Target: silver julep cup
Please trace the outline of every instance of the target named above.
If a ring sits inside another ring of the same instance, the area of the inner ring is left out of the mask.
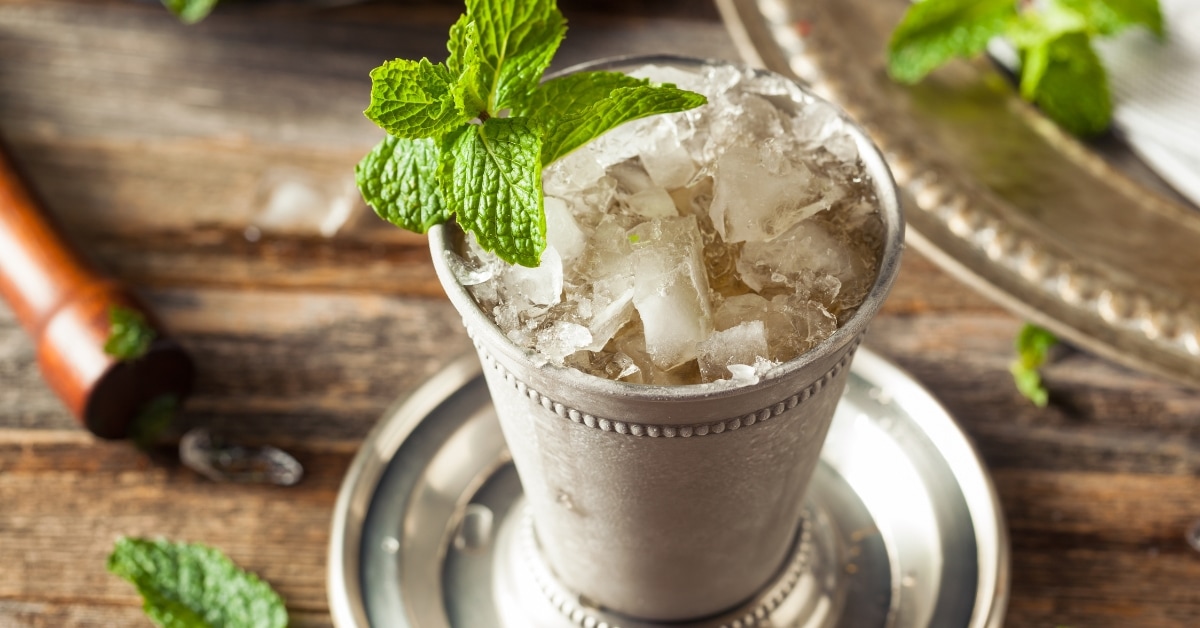
[[[456,280],[445,258],[462,237],[456,227],[436,227],[430,231],[433,261],[442,286],[461,315],[482,360],[489,389],[526,497],[542,559],[563,587],[599,608],[643,621],[682,621],[710,616],[738,606],[758,593],[783,567],[802,521],[805,493],[849,371],[849,362],[868,324],[879,309],[897,273],[903,238],[903,222],[894,181],[879,151],[856,124],[846,124],[874,184],[885,232],[878,276],[861,307],[833,335],[807,353],[779,367],[756,384],[735,388],[645,386],[612,381],[548,364],[509,341]],[[657,57],[598,62],[578,69],[632,68],[648,63],[672,63],[696,67],[705,61]]]

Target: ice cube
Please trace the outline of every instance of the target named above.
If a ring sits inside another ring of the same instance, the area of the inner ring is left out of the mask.
[[[618,191],[623,192],[627,195],[633,195],[654,188],[655,184],[637,158],[624,161],[609,168],[607,173],[618,182]]]
[[[544,200],[544,208],[546,220],[546,232],[548,244],[556,250],[565,262],[569,262],[583,252],[586,242],[586,237],[584,233],[579,227],[566,201],[556,197],[546,196]]]
[[[573,354],[592,343],[592,335],[587,328],[575,323],[560,320],[552,322],[549,326],[537,332],[536,337],[536,350],[554,364],[562,365],[566,357]]]
[[[802,296],[819,300],[835,314],[849,300],[860,301],[874,274],[874,260],[860,252],[861,245],[836,236],[826,223],[816,220],[809,220],[798,224],[784,235],[772,241],[746,243],[736,266],[745,285],[759,292],[783,289]],[[846,293],[843,287],[853,283],[855,295]]]
[[[765,327],[761,319],[742,323],[723,331],[714,332],[698,346],[699,367],[704,382],[709,382],[732,377],[729,365],[745,365],[753,372],[753,364],[759,359],[766,359],[768,355],[768,347]]]
[[[458,283],[466,287],[475,286],[488,281],[494,276],[493,268],[488,265],[468,261],[454,252],[447,250],[444,254],[446,262]]]
[[[687,150],[682,146],[674,125],[665,128],[654,150],[641,153],[640,160],[650,179],[658,186],[668,189],[676,189],[686,186],[693,178],[697,171],[695,162]]]
[[[592,341],[586,348],[592,351],[599,351],[615,336],[618,331],[632,319],[634,312],[633,300],[634,292],[634,281],[632,275],[619,275],[598,280],[593,286],[593,296],[589,313],[584,320],[593,337]]]
[[[714,177],[714,195],[709,212],[714,225],[726,242],[762,242],[776,238],[798,223],[831,206],[843,193],[842,189],[833,187],[829,180],[815,177],[805,164],[778,159],[778,155],[767,146],[754,147],[736,146],[726,151],[717,162]]]
[[[790,324],[791,332],[771,337],[772,358],[781,362],[791,360],[808,351],[833,334],[837,328],[837,320],[821,303],[793,295],[780,295],[772,299],[772,312],[785,317]]]
[[[647,352],[658,368],[669,370],[697,357],[697,343],[707,337],[712,328],[709,289],[703,262],[702,239],[694,216],[667,218],[649,221],[630,230],[635,268],[633,301],[643,324]]]
[[[587,145],[565,156],[546,167],[543,172],[543,187],[546,194],[567,198],[591,187],[605,177],[605,168],[600,161],[595,147]]]
[[[714,328],[719,331],[724,331],[745,322],[754,321],[765,321],[771,309],[771,302],[758,294],[749,293],[747,294],[734,296],[724,299],[714,312]]]
[[[674,200],[665,188],[653,187],[631,195],[627,201],[631,210],[644,217],[652,219],[674,217],[678,215]]]
[[[572,268],[572,275],[568,278],[572,285],[585,286],[601,279],[622,276],[632,277],[633,269],[631,258],[632,252],[631,244],[627,235],[627,229],[614,216],[605,216],[595,228],[582,255]]]
[[[519,314],[533,306],[549,306],[557,303],[561,300],[564,280],[562,259],[554,247],[548,245],[542,256],[541,263],[538,267],[530,268],[518,265],[507,266],[499,276],[501,297],[512,304]]]

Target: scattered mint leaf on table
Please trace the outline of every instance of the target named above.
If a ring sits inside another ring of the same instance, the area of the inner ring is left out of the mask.
[[[1085,33],[1074,32],[1059,36],[1044,46],[1044,70],[1031,99],[1049,116],[1071,133],[1081,136],[1097,135],[1108,128],[1112,114],[1112,103],[1106,74],[1100,59],[1092,48]]]
[[[144,599],[144,610],[155,623],[164,628],[282,628],[288,625],[287,611],[280,596],[256,576],[239,568],[220,551],[203,545],[124,537],[118,540],[107,562],[108,570],[134,584]]]
[[[1051,332],[1035,325],[1026,323],[1022,328],[1014,342],[1018,357],[1010,366],[1010,371],[1019,392],[1039,407],[1046,407],[1049,396],[1044,386],[1038,369],[1048,360],[1049,350],[1058,343],[1057,337]]]
[[[1010,22],[1017,17],[1015,0],[925,0],[913,4],[893,33],[889,46],[889,70],[893,77],[905,83],[915,83],[932,70],[957,56],[970,57],[983,52],[989,40],[1004,33]]]
[[[164,6],[180,19],[182,22],[190,24],[197,22],[205,18],[214,8],[218,0],[162,0]]]
[[[651,115],[683,111],[706,103],[704,96],[611,72],[580,73],[541,83],[542,76],[566,33],[566,23],[553,0],[467,0],[465,14],[450,28],[446,62],[394,60],[372,71],[372,95],[365,114],[390,134],[356,166],[356,180],[365,200],[386,221],[419,233],[453,218],[484,247],[510,263],[536,267],[546,244],[541,168],[624,122]]]
[[[915,84],[929,72],[954,57],[970,57],[982,53],[991,37],[1004,37],[1017,48],[1021,59],[1020,89],[1022,97],[1038,105],[1046,115],[1072,133],[1086,137],[1106,131],[1111,121],[1112,105],[1106,72],[1092,45],[1092,37],[1112,35],[1130,27],[1143,26],[1161,37],[1165,32],[1158,0],[1044,0],[1040,2],[1005,0],[920,0],[911,6],[894,32],[888,48],[888,69],[894,80]]]
[[[110,326],[110,332],[103,348],[105,353],[121,361],[133,361],[145,355],[149,350],[157,335],[156,331],[151,327],[141,312],[125,307],[114,306],[109,308],[108,315]]]

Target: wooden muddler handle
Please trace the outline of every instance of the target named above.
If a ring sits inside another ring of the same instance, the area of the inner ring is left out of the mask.
[[[44,378],[86,428],[102,438],[124,438],[133,419],[153,400],[162,395],[175,395],[180,402],[190,392],[194,374],[193,362],[179,345],[166,337],[156,319],[128,290],[101,274],[68,245],[65,238],[39,206],[0,145],[0,294],[11,306],[19,320],[35,340],[39,364]],[[148,353],[137,360],[121,362],[103,352],[111,327],[108,313],[114,305],[140,311],[159,334]]]

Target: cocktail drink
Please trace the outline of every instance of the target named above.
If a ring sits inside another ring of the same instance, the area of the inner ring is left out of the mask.
[[[785,571],[803,538],[804,495],[857,344],[890,286],[898,264],[902,227],[894,186],[878,151],[840,111],[784,77],[725,64],[663,58],[588,67],[623,71],[705,94],[710,104],[687,112],[638,120],[611,131],[544,170],[547,248],[537,269],[507,265],[455,228],[439,227],[430,232],[435,264],[481,355],[493,399],[528,501],[534,558],[554,582],[540,591],[565,591],[573,602],[551,604],[577,624],[592,610],[640,621],[690,621],[729,613],[768,614],[782,597],[755,598]]]

